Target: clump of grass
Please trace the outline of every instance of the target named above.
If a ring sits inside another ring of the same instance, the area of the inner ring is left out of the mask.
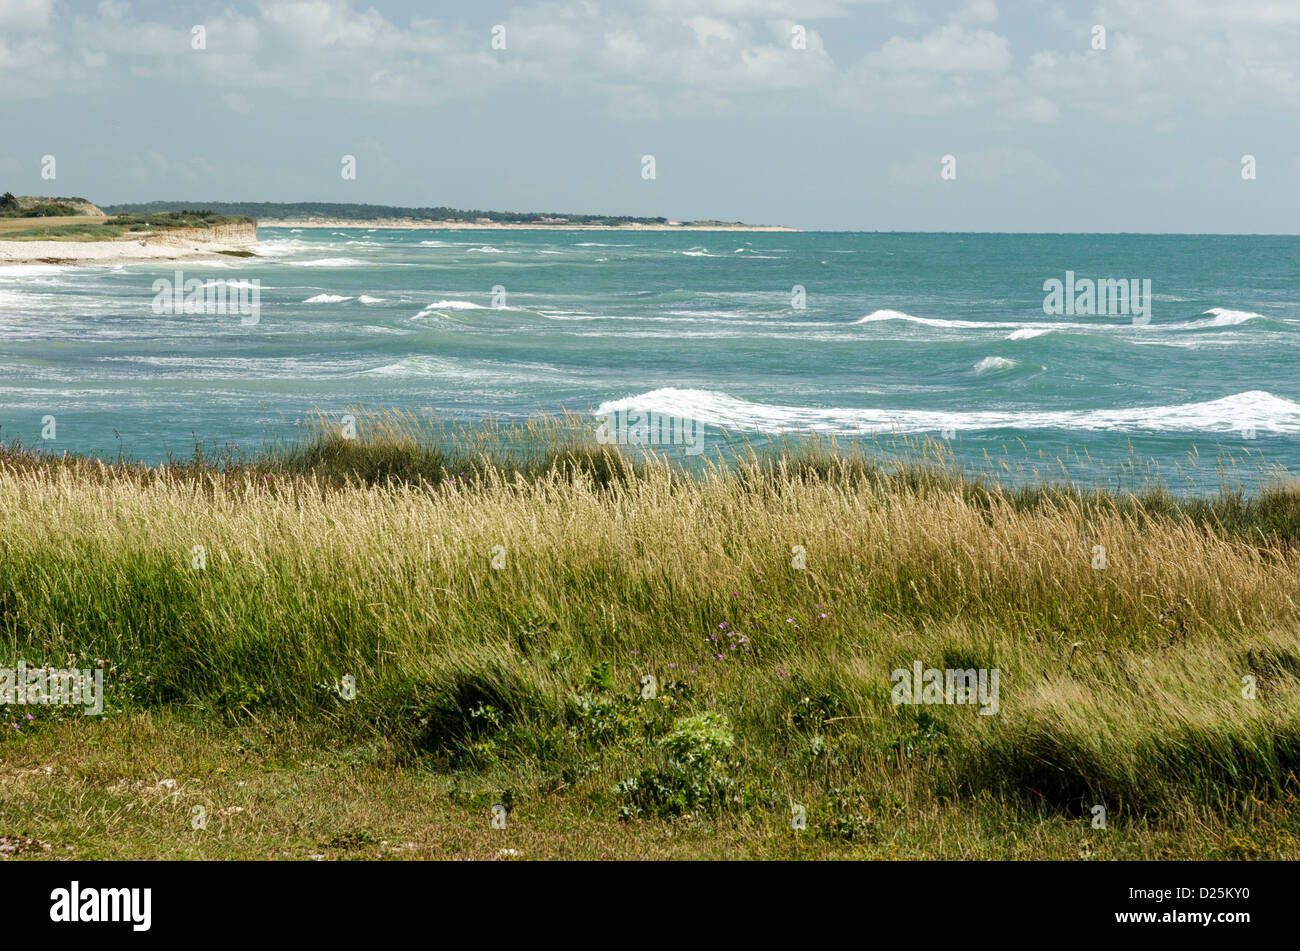
[[[744,787],[731,775],[735,765],[732,759],[735,738],[726,715],[714,712],[706,712],[678,720],[671,732],[656,743],[662,759],[661,765],[645,768],[618,784],[614,791],[621,801],[620,817],[626,819],[682,817],[698,813],[711,814],[730,808],[742,808],[755,798],[754,792]]]

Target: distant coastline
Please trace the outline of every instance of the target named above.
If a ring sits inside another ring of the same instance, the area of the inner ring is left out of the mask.
[[[477,222],[436,220],[386,219],[263,219],[258,222],[259,227],[316,229],[335,228],[373,228],[413,230],[524,230],[547,231],[633,231],[748,232],[796,232],[800,229],[783,226],[757,225],[696,224],[692,223],[674,224],[643,223],[609,224]]]
[[[360,203],[314,202],[234,202],[185,200],[105,205],[104,210],[111,214],[151,215],[200,208],[227,215],[251,217],[267,227],[333,228],[347,227],[458,230],[494,229],[541,230],[666,230],[761,232],[790,232],[798,229],[777,225],[757,225],[746,222],[711,219],[680,220],[664,217],[570,212],[502,211],[458,208],[447,206],[400,206]]]
[[[0,197],[0,265],[104,265],[148,261],[257,256],[257,228],[302,229],[376,229],[470,231],[489,230],[552,231],[747,233],[800,231],[793,227],[712,220],[683,221],[660,217],[463,210],[446,207],[415,207],[330,203],[151,202],[135,205],[105,205],[102,209],[84,199],[41,196],[17,196],[7,193]]]

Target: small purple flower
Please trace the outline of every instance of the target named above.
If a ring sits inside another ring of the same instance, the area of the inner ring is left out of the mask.
[[[27,721],[32,721],[36,718],[29,712],[28,712],[25,717]]]
[[[721,629],[725,629],[727,625],[727,621],[726,623],[725,621],[718,624],[718,628]]]

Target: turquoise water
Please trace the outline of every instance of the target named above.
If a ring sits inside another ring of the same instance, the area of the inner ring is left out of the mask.
[[[1204,471],[1223,453],[1294,467],[1300,460],[1300,237],[755,233],[289,230],[262,228],[266,257],[216,262],[76,268],[43,265],[0,268],[0,437],[63,450],[158,460],[168,452],[188,456],[195,441],[253,447],[315,407],[332,413],[356,406],[425,409],[460,420],[627,407],[653,410],[756,434],[806,430],[884,439],[903,434],[944,439],[972,466],[1005,456],[1021,466],[1065,457],[1076,476],[1091,462],[1147,457],[1174,483],[1176,468],[1198,453]],[[1136,325],[1131,315],[1045,315],[1045,280],[1082,277],[1151,280],[1150,322]],[[187,279],[260,280],[260,320],[245,326],[237,315],[154,313],[154,279],[171,278],[179,266]],[[56,440],[39,441],[46,414],[56,418]],[[806,308],[792,307],[794,285],[806,288]],[[504,287],[506,307],[492,307],[496,285]]]

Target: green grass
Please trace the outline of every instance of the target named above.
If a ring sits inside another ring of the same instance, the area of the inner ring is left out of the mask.
[[[0,835],[29,835],[72,857],[495,857],[502,847],[533,857],[1296,858],[1300,785],[1300,560],[1296,486],[1279,481],[1260,494],[1175,495],[1156,487],[1121,496],[1063,484],[1008,489],[959,471],[929,444],[901,462],[819,442],[789,442],[768,455],[739,448],[688,471],[663,458],[591,443],[575,420],[461,430],[394,414],[360,416],[358,440],[324,419],[302,437],[253,458],[202,453],[158,467],[39,454],[12,443],[0,451],[0,663],[104,665],[108,713],[101,718],[50,707],[0,732]],[[1000,713],[983,717],[973,705],[894,705],[891,671],[922,666],[998,669]],[[510,808],[505,831],[488,824],[496,804]],[[193,805],[210,813],[208,829],[190,828]],[[806,829],[790,828],[795,805],[807,815]],[[1107,828],[1092,827],[1096,805],[1107,809]]]
[[[85,241],[111,240],[134,234],[154,233],[178,229],[206,229],[223,225],[253,223],[251,218],[226,216],[207,211],[162,212],[154,215],[118,215],[105,218],[84,218],[73,221],[63,218],[47,223],[26,213],[19,218],[9,219],[0,235],[5,240],[52,240]],[[73,210],[69,209],[64,214],[71,214]]]

